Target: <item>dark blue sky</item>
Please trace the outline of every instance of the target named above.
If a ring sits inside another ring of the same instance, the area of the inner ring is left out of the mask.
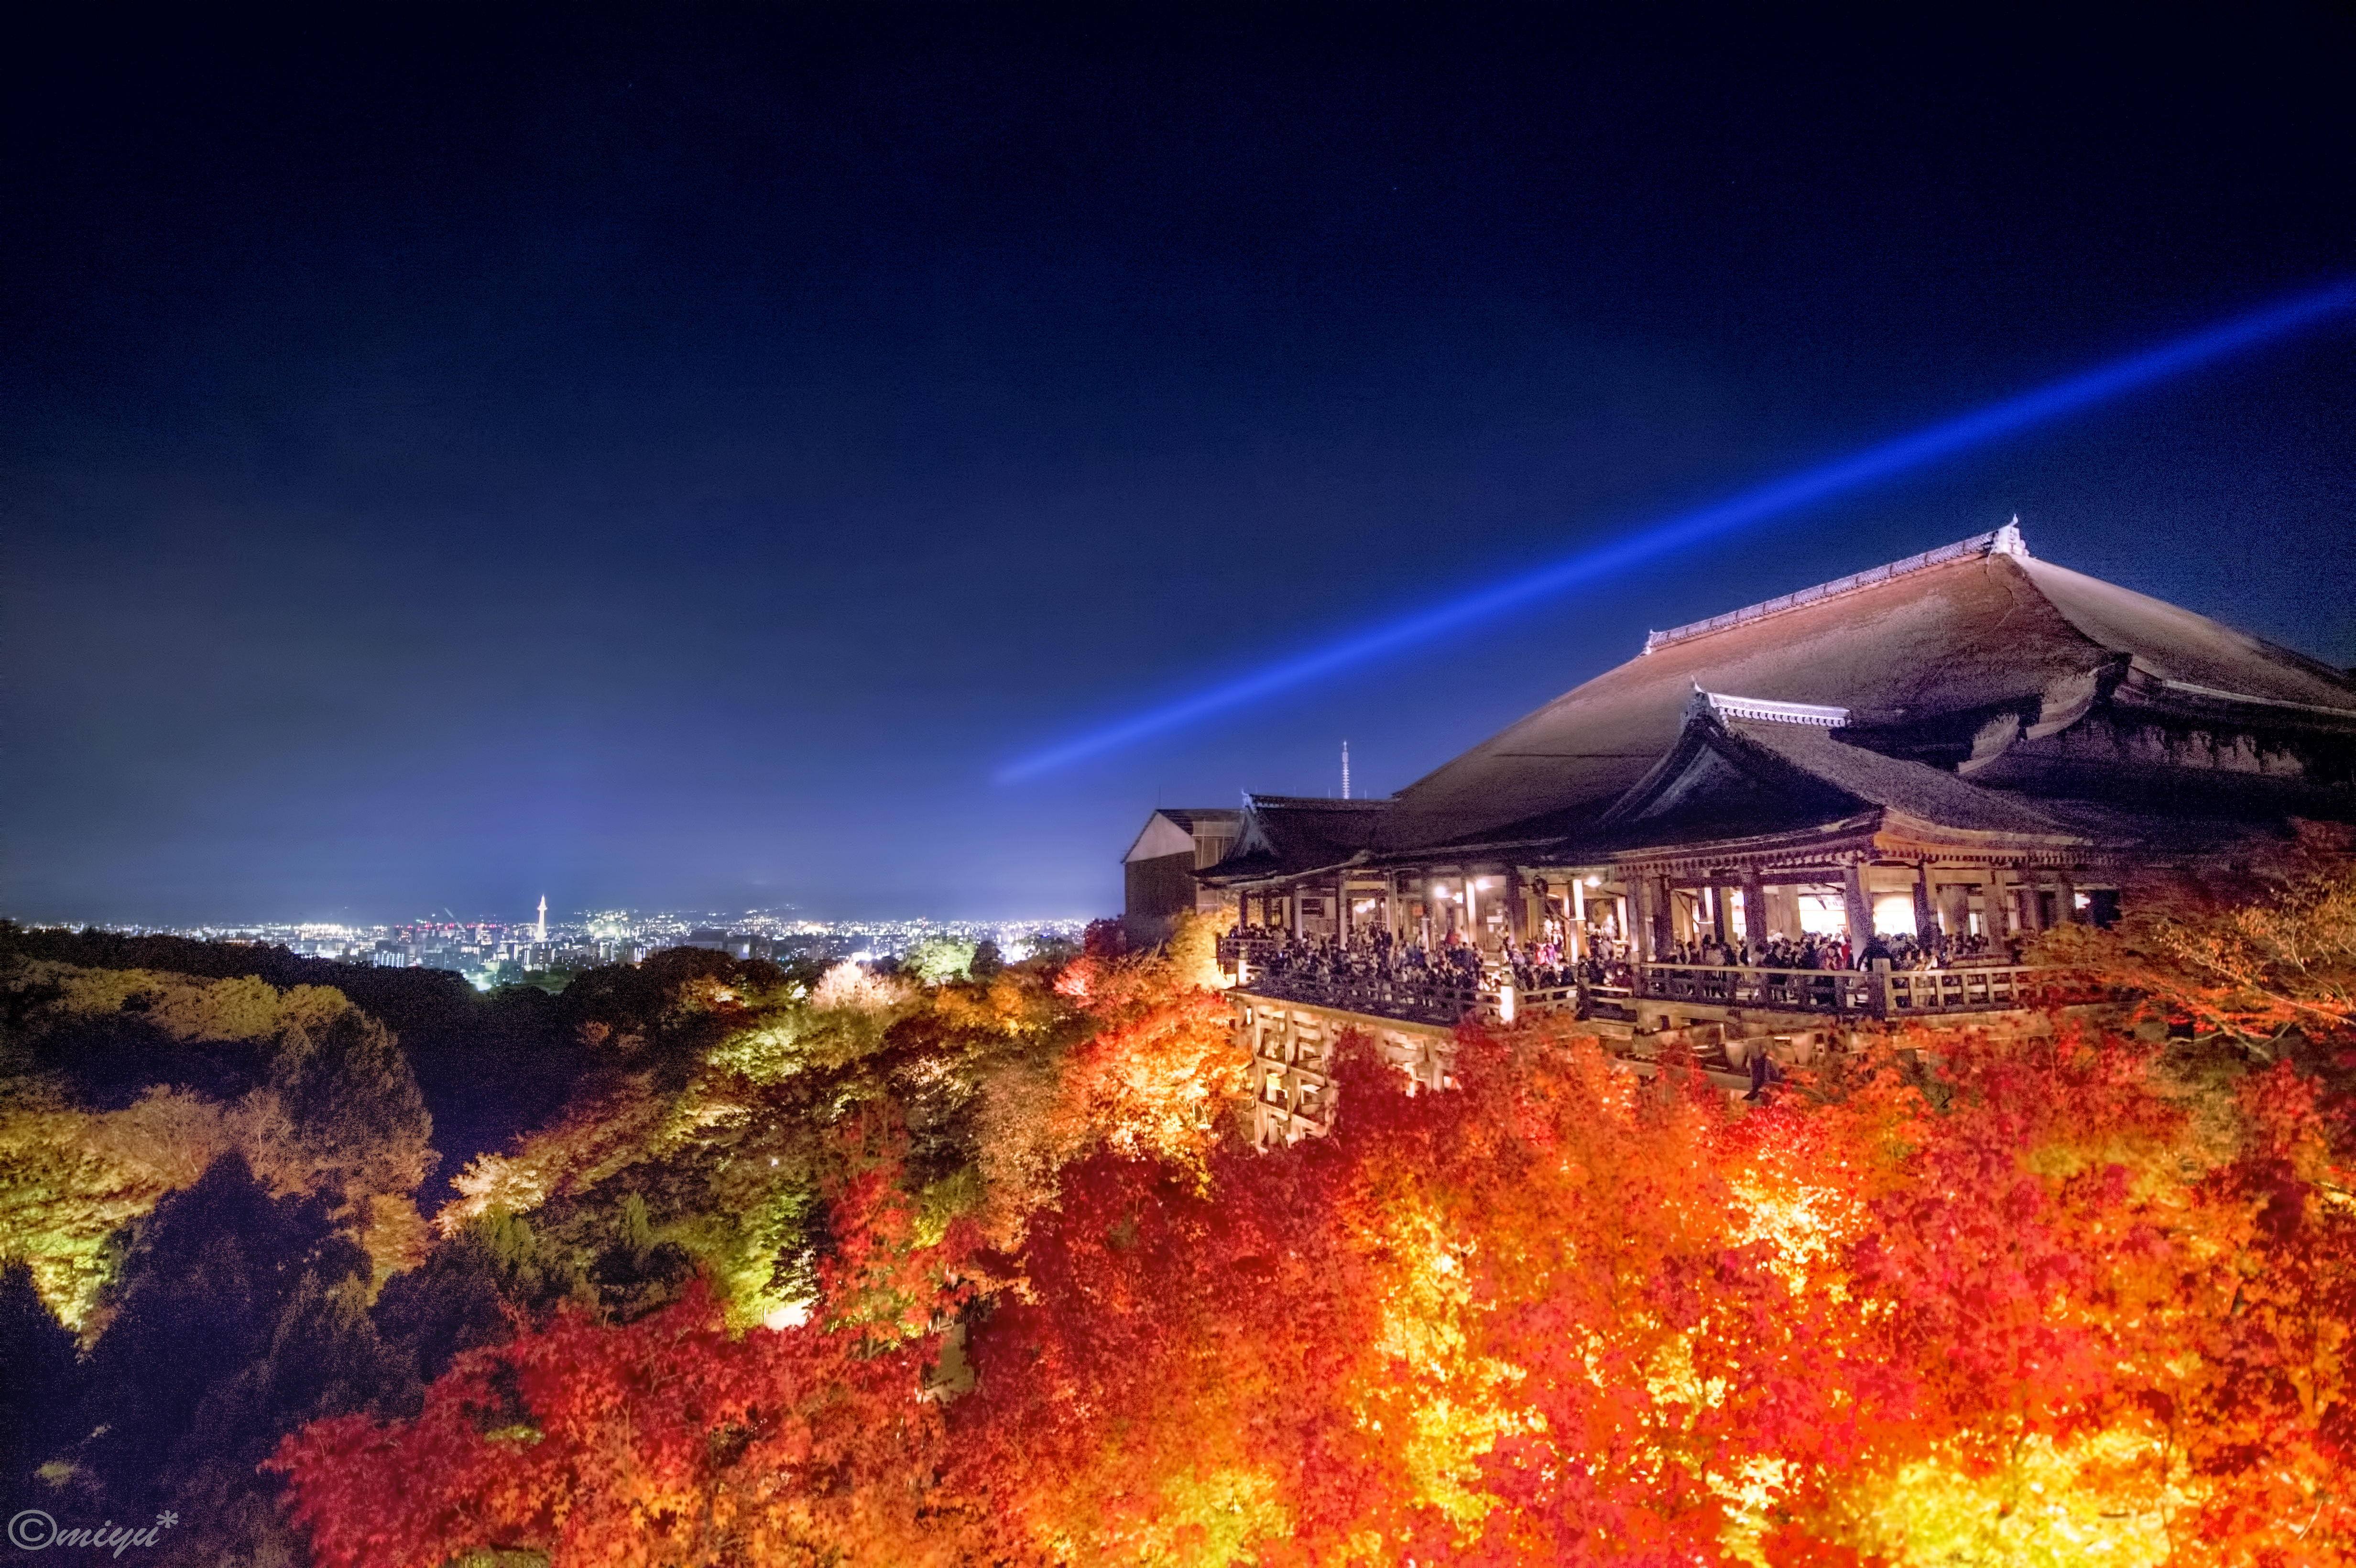
[[[1119,854],[1148,807],[1333,789],[1345,736],[1362,791],[1392,790],[1670,625],[1975,533],[2019,514],[2036,551],[2347,664],[2356,656],[2356,332],[2343,325],[1235,716],[1016,787],[991,782],[1009,759],[1148,703],[1792,467],[2171,336],[2356,267],[2356,12],[2313,3],[2102,21],[1962,8],[1860,27],[1669,8],[1544,33],[1474,13],[1167,9],[1156,30],[1033,20],[1008,8],[839,8],[800,23],[705,14],[616,30],[400,14],[373,33],[201,26],[24,35],[13,48],[1,458],[6,517],[4,912],[99,920],[500,914],[623,903],[981,914],[1112,910]]]

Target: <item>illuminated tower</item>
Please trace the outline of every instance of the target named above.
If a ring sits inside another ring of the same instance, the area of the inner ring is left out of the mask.
[[[544,944],[546,941],[546,918],[547,901],[544,894],[540,897],[534,940],[536,944]]]
[[[1349,752],[1347,741],[1342,742],[1342,798],[1345,800],[1351,798]]]

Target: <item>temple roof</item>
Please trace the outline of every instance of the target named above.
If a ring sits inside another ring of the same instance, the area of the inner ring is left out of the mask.
[[[1198,831],[1205,827],[1225,827],[1232,829],[1239,827],[1244,815],[1241,809],[1234,807],[1214,808],[1189,808],[1162,806],[1155,808],[1158,815],[1190,831]]]
[[[1977,786],[1944,770],[1846,743],[1824,724],[1803,720],[1744,718],[1742,703],[1696,692],[1676,742],[1652,770],[1597,819],[1597,832],[1622,844],[1687,837],[1719,837],[1802,828],[1847,819],[1872,809],[1900,813],[1917,825],[1965,833],[2063,840],[2078,837],[2070,828],[2018,797]]]
[[[1849,724],[1861,731],[1918,727],[1930,720],[2018,709],[2027,724],[2068,722],[2124,683],[2140,701],[2245,712],[2251,721],[2315,725],[2356,736],[2356,683],[2346,673],[2171,604],[2029,557],[2010,529],[1938,552],[1654,638],[1650,651],[1573,689],[1403,790],[1371,836],[1373,850],[1396,853],[1492,836],[1510,827],[1528,834],[1593,819],[1635,785],[1679,740],[1688,697],[1697,688],[1849,709]],[[1863,785],[1871,763],[1822,752]]]
[[[1345,863],[1371,848],[1376,828],[1394,804],[1390,799],[1345,800],[1257,795],[1251,797],[1240,837],[1233,851],[1213,869],[1197,874],[1220,882],[1301,874]]]
[[[1194,853],[1198,837],[1232,838],[1239,829],[1244,813],[1237,808],[1199,808],[1157,807],[1123,858],[1124,863]]]

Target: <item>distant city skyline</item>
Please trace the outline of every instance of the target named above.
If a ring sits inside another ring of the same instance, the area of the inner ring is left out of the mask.
[[[1118,914],[1119,911],[992,919],[976,919],[915,915],[859,919],[824,919],[795,912],[794,906],[740,911],[578,909],[547,923],[545,930],[558,937],[605,930],[614,934],[669,934],[709,927],[777,934],[818,934],[854,932],[982,931],[1078,928],[1092,920]],[[382,933],[405,930],[517,932],[538,928],[536,919],[504,920],[490,914],[457,918],[445,910],[406,919],[345,921],[322,919],[216,921],[174,923],[129,921],[19,920],[22,924],[74,929],[91,928],[123,934],[159,934],[207,938],[277,934]]]
[[[298,956],[376,967],[443,969],[459,974],[482,991],[503,984],[535,983],[556,988],[570,976],[594,967],[642,962],[654,953],[679,947],[710,947],[739,958],[869,962],[899,958],[928,944],[991,942],[1010,960],[1024,957],[1042,940],[1076,942],[1088,922],[1076,916],[989,922],[915,918],[841,922],[790,918],[773,911],[723,912],[584,910],[562,921],[423,920],[360,924],[328,922],[255,922],[165,926],[122,923],[96,926],[115,934],[168,936],[283,947]],[[81,929],[78,923],[44,923]]]

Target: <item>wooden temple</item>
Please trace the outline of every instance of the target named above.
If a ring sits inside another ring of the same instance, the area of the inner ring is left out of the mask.
[[[1430,1038],[1463,1010],[1569,1006],[1642,1033],[1712,1022],[1740,1038],[1804,1034],[1808,1020],[1851,1012],[1965,1016],[2011,1007],[2020,940],[2058,922],[2113,920],[2143,872],[2236,860],[2290,837],[2297,818],[2356,823],[2356,678],[2341,670],[2143,594],[2033,558],[2014,527],[1650,637],[1639,656],[1569,692],[1390,797],[1373,801],[1255,795],[1216,822],[1220,851],[1190,869],[1199,906],[1222,909],[1242,1027],[1289,1077],[1272,1127],[1314,1131],[1315,1083],[1293,1065],[1353,1019],[1439,1073]],[[1813,937],[1848,959],[1845,971],[1772,972],[1754,955]],[[1369,947],[1450,957],[1418,987],[1348,956]],[[1855,955],[1874,933],[1931,955],[1894,975],[1871,973]],[[1554,959],[1543,997],[1528,985],[1534,953]],[[1276,983],[1282,955],[1319,955]]]

